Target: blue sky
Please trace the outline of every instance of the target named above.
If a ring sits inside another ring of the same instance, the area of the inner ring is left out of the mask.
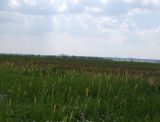
[[[84,56],[123,57],[148,58],[155,59],[160,59],[160,0],[0,0],[0,53],[36,54],[49,55],[54,55],[63,54]]]

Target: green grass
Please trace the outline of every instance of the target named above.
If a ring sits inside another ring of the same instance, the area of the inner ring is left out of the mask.
[[[0,122],[34,122],[32,121],[41,122],[51,121],[53,122],[57,121],[64,122],[85,122],[89,121],[96,122],[147,122],[160,122],[160,89],[159,85],[160,77],[160,64],[121,62],[116,62],[100,60],[65,59],[53,57],[5,56],[0,56]],[[154,82],[149,83],[152,79]]]

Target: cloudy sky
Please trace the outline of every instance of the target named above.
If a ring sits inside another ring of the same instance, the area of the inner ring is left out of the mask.
[[[66,54],[70,55],[91,56],[116,57],[128,57],[145,58],[160,59],[160,0],[0,0],[0,53],[34,54],[51,55]]]

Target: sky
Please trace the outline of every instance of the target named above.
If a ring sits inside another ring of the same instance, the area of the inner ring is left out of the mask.
[[[134,58],[160,59],[160,0],[0,0],[0,53],[24,54],[57,55],[61,54],[81,56],[115,57]]]

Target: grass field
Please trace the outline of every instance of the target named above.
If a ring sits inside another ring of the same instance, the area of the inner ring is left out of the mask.
[[[127,62],[114,62],[110,60],[86,59],[82,58],[52,57],[50,56],[46,57],[36,56],[0,55],[0,122],[160,122],[160,64]]]

